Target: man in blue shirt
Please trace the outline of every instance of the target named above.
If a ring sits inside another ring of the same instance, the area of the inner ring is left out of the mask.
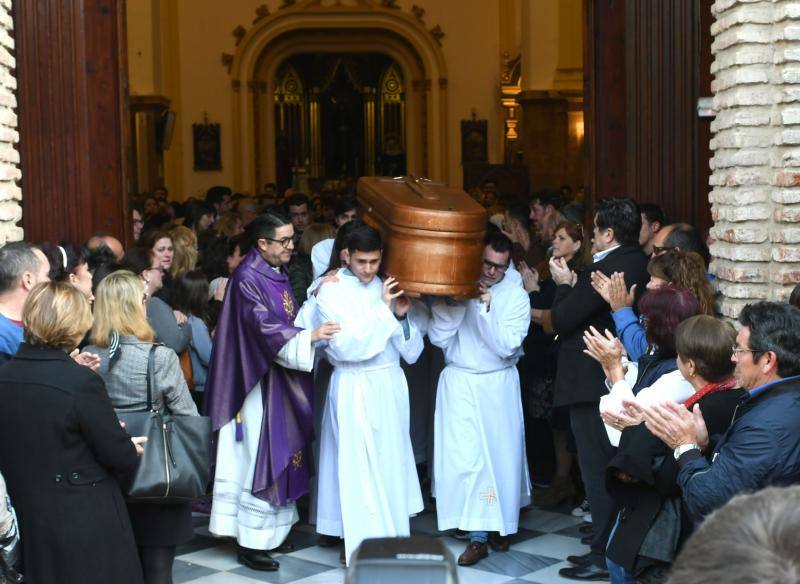
[[[749,392],[735,411],[730,427],[716,442],[708,434],[699,405],[690,412],[680,405],[672,403],[655,406],[643,412],[647,428],[673,449],[680,468],[678,479],[686,509],[696,523],[739,493],[758,490],[768,486],[784,486],[800,482],[800,356],[800,309],[785,303],[760,302],[745,307],[738,318],[742,326],[732,351],[737,383]],[[702,455],[704,451],[713,454],[708,458]]]
[[[25,300],[33,287],[40,282],[49,281],[48,273],[50,268],[48,260],[42,251],[27,242],[15,242],[4,245],[0,250],[0,363],[15,355],[23,339],[22,310]]]

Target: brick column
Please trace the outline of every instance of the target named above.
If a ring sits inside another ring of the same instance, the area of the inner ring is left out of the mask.
[[[717,277],[722,298],[720,308],[724,316],[735,317],[744,305],[762,299],[785,300],[800,279],[800,3],[787,0],[756,2],[744,0],[717,0],[712,7],[715,19],[712,29],[714,62],[712,66],[715,120],[712,124],[711,201],[714,225],[711,231],[713,261],[710,269]]]
[[[22,218],[21,191],[17,183],[21,176],[19,168],[20,157],[16,147],[19,137],[17,130],[17,117],[15,111],[17,104],[15,95],[17,86],[14,69],[16,65],[14,54],[13,23],[11,12],[12,0],[0,0],[0,245],[10,241],[22,240],[23,230],[15,224]]]

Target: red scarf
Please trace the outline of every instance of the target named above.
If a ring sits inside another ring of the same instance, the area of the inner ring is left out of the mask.
[[[736,386],[736,381],[734,376],[724,381],[716,383],[709,383],[698,390],[689,398],[685,402],[684,404],[687,409],[691,410],[697,402],[709,394],[722,391],[728,391]]]

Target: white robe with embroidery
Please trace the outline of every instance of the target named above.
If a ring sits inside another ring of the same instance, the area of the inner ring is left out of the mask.
[[[409,362],[415,362],[423,348],[422,338],[410,315],[407,320],[408,331],[381,300],[381,282],[378,277],[365,286],[347,270],[340,270],[337,282],[326,283],[317,295],[317,308],[320,320],[338,322],[342,328],[327,345],[326,354],[334,367],[323,416],[319,476],[317,531],[323,534],[344,537],[348,562],[353,552],[365,538],[410,536],[409,516],[422,510],[423,505],[409,433],[409,403],[407,383],[399,364],[400,357]]]
[[[260,381],[246,396],[241,410],[244,438],[241,442],[236,442],[236,419],[231,420],[219,430],[217,452],[225,454],[217,457],[209,531],[218,537],[235,537],[240,546],[260,550],[269,550],[279,547],[299,518],[294,501],[279,508],[251,494],[263,415],[263,402]],[[311,330],[303,330],[292,338],[280,351],[273,362],[284,367],[309,372],[313,365],[314,350],[311,341]]]
[[[525,454],[523,417],[519,376],[515,364],[522,354],[521,345],[528,331],[530,312],[529,300],[517,272],[509,270],[501,281],[490,288],[492,297],[489,310],[476,299],[452,303],[441,299],[434,300],[428,332],[431,343],[444,349],[446,366],[439,380],[435,413],[434,444],[434,491],[440,530],[459,528],[466,531],[497,531],[504,535],[517,532],[520,508],[530,503],[530,482]]]

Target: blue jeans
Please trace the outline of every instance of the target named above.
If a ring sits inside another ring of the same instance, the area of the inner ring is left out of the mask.
[[[486,543],[488,540],[488,532],[484,531],[470,531],[469,534],[471,542]]]
[[[630,572],[620,565],[614,562],[606,556],[605,560],[612,584],[636,584],[637,581],[633,573]],[[619,515],[618,515],[608,540],[609,544],[613,539],[614,535],[619,524]]]

